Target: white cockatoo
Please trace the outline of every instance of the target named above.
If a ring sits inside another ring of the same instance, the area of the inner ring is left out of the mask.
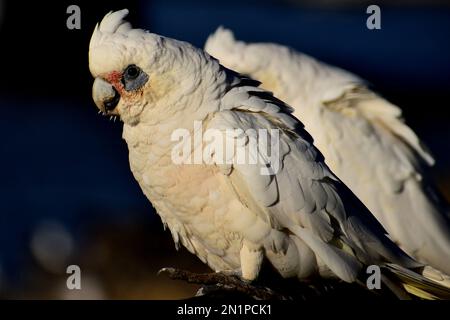
[[[300,119],[314,139],[314,143],[324,156],[326,163],[333,171],[361,200],[382,224],[396,243],[414,258],[450,275],[450,225],[447,206],[440,200],[426,176],[425,169],[435,162],[412,130],[404,122],[399,108],[368,89],[363,80],[347,71],[325,64],[309,56],[280,45],[265,43],[248,44],[235,39],[231,31],[221,27],[206,41],[205,50],[220,61],[224,66],[263,82],[261,86],[296,109],[293,114]]]
[[[364,273],[366,265],[395,266],[403,276],[397,278],[398,284],[412,277],[414,281],[404,287],[434,288],[434,284],[411,270],[421,271],[422,265],[408,256],[387,237],[383,228],[359,200],[328,168],[299,121],[290,115],[291,109],[269,93],[258,87],[258,82],[240,75],[223,67],[204,51],[189,44],[133,28],[124,19],[129,11],[125,9],[106,15],[93,32],[89,50],[89,68],[95,80],[93,86],[93,98],[98,108],[108,116],[119,116],[123,124],[123,137],[128,145],[131,170],[143,191],[171,232],[175,242],[183,245],[214,270],[239,274],[242,279],[252,281],[258,277],[263,260],[267,260],[284,277],[307,279],[314,276],[333,277],[352,283]],[[275,161],[266,159],[268,154],[259,149],[255,156],[263,162],[228,160],[234,151],[219,153],[223,140],[249,145],[253,138],[263,142],[255,130],[273,130],[278,133],[270,136],[272,154],[278,155]],[[213,131],[218,138],[205,147],[204,140],[195,142],[196,135]],[[174,132],[194,137],[194,144],[190,139],[182,140],[183,162],[176,162],[181,140],[174,138]],[[198,162],[194,161],[198,154],[211,157]],[[281,162],[279,167],[272,165],[277,160]],[[278,141],[278,150],[273,143],[274,139]]]

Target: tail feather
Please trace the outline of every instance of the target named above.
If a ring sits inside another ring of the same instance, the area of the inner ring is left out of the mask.
[[[424,277],[438,283],[443,286],[449,288],[450,288],[450,276],[449,276],[438,270],[430,266],[425,266],[422,272],[421,273]]]
[[[394,264],[387,264],[382,267],[382,273],[390,279],[394,279],[401,284],[406,291],[412,295],[422,299],[431,300],[450,300],[450,288],[447,287],[425,277],[413,271]]]

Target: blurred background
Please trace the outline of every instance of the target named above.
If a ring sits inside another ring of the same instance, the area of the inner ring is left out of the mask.
[[[98,115],[90,93],[92,81],[88,68],[88,44],[94,25],[109,11],[128,7],[131,12],[129,19],[135,26],[202,46],[208,35],[220,25],[231,28],[239,40],[277,42],[291,46],[324,61],[347,69],[367,79],[375,89],[403,109],[406,120],[431,149],[438,162],[433,172],[443,193],[450,199],[450,116],[448,112],[450,97],[450,5],[443,1],[417,0],[413,1],[293,0],[208,0],[90,1],[40,1],[25,3],[17,1],[0,0],[0,136],[3,140],[0,144],[0,298],[158,299],[190,297],[197,290],[196,286],[170,280],[155,273],[162,267],[175,266],[194,271],[207,271],[206,267],[184,250],[176,251],[169,232],[164,231],[160,220],[134,180],[129,169],[127,147],[121,136],[122,126]],[[82,272],[82,290],[67,290],[66,285],[66,267],[71,264],[79,265]],[[381,30],[371,31],[366,28],[366,9],[369,4],[378,4],[381,8]],[[77,4],[81,10],[81,30],[67,30],[67,6]]]

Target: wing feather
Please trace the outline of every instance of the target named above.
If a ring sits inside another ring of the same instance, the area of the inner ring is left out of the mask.
[[[209,123],[208,127],[224,130],[237,129],[278,129],[281,142],[279,156],[282,161],[279,171],[271,175],[261,175],[259,164],[239,163],[232,163],[233,169],[229,177],[234,190],[248,206],[266,221],[270,221],[272,227],[281,230],[288,230],[302,239],[331,270],[344,280],[351,281],[355,279],[361,263],[389,261],[412,267],[418,265],[391,242],[385,235],[385,231],[362,203],[334,175],[325,164],[319,151],[313,146],[311,137],[306,132],[300,122],[289,114],[283,104],[279,105],[277,99],[270,99],[270,94],[264,93],[264,99],[251,93],[256,90],[248,88],[238,88],[235,93],[232,89],[225,98],[220,111],[216,113]],[[258,155],[266,161],[270,160],[262,153]],[[353,251],[344,250],[345,246]]]

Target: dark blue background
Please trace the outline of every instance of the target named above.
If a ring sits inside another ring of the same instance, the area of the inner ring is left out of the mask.
[[[4,275],[3,281],[13,285],[24,279],[21,271],[29,261],[29,238],[39,221],[49,219],[62,222],[81,244],[86,226],[111,221],[137,220],[142,217],[160,223],[129,171],[126,145],[121,139],[121,124],[111,122],[99,116],[90,96],[91,79],[87,62],[88,41],[94,25],[108,10],[129,7],[132,11],[131,19],[135,26],[202,46],[208,35],[221,25],[232,29],[238,39],[249,41],[271,41],[288,45],[328,62],[355,72],[372,83],[374,88],[402,107],[407,120],[434,152],[438,161],[436,172],[443,177],[450,172],[448,112],[450,97],[450,8],[423,6],[382,6],[382,30],[371,31],[366,28],[366,6],[320,7],[298,6],[288,2],[262,1],[192,1],[159,0],[139,3],[100,1],[95,4],[85,1],[62,1],[57,4],[31,4],[25,9],[18,2],[6,1],[4,21],[0,28],[2,72],[0,79],[0,155],[0,268]],[[78,2],[82,11],[82,30],[67,31],[65,24],[67,6]]]

